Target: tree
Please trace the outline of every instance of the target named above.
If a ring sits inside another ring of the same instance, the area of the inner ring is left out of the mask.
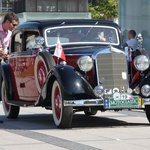
[[[116,0],[89,0],[89,10],[92,14],[92,18],[94,19],[98,19],[113,20],[115,18],[117,18],[118,14],[118,1]]]

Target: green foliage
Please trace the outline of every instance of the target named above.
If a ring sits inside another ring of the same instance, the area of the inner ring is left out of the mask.
[[[89,0],[89,10],[92,14],[92,18],[94,19],[98,19],[113,20],[115,18],[117,18],[118,14],[118,4],[117,0]]]

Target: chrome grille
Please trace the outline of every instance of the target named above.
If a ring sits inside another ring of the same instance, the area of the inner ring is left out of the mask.
[[[124,87],[124,89],[127,89],[128,87],[127,70],[127,63],[125,55],[116,53],[108,53],[106,54],[101,54],[97,56],[97,62],[98,76],[99,80],[102,76],[103,77],[105,78],[105,82],[103,84],[104,88],[108,89],[119,88],[119,89]],[[125,76],[126,74],[126,80],[125,78],[124,74]]]

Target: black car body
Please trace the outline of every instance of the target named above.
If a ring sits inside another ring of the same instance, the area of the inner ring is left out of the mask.
[[[49,20],[47,21],[32,21],[21,24],[14,30],[11,42],[8,63],[2,65],[3,74],[2,89],[1,91],[2,95],[2,100],[5,113],[8,118],[16,118],[18,115],[20,106],[41,106],[47,109],[52,109],[54,121],[57,127],[69,127],[71,124],[73,114],[77,111],[84,111],[86,115],[95,115],[98,110],[104,111],[107,110],[119,110],[132,108],[139,109],[143,109],[143,104],[141,99],[138,94],[133,93],[133,90],[129,87],[128,72],[128,66],[125,53],[121,49],[122,44],[121,41],[121,36],[120,27],[115,23],[111,21],[89,20]],[[58,39],[60,40],[62,48],[65,54],[66,61],[62,60],[54,55]]]

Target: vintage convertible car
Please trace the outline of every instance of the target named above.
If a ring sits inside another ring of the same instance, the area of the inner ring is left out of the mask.
[[[133,91],[135,90],[129,87],[127,58],[125,54],[121,49],[121,38],[120,27],[115,23],[111,21],[87,20],[52,20],[48,21],[31,21],[21,24],[14,30],[11,41],[8,62],[2,65],[2,79],[1,94],[4,112],[8,118],[17,118],[19,113],[20,106],[27,107],[36,107],[40,106],[52,110],[54,121],[57,127],[63,128],[70,127],[72,120],[73,114],[78,111],[83,111],[87,115],[95,115],[99,109],[101,111],[109,110],[136,109],[143,109],[145,106],[141,98]],[[55,55],[56,50],[62,54],[64,51],[65,59],[59,55]]]

